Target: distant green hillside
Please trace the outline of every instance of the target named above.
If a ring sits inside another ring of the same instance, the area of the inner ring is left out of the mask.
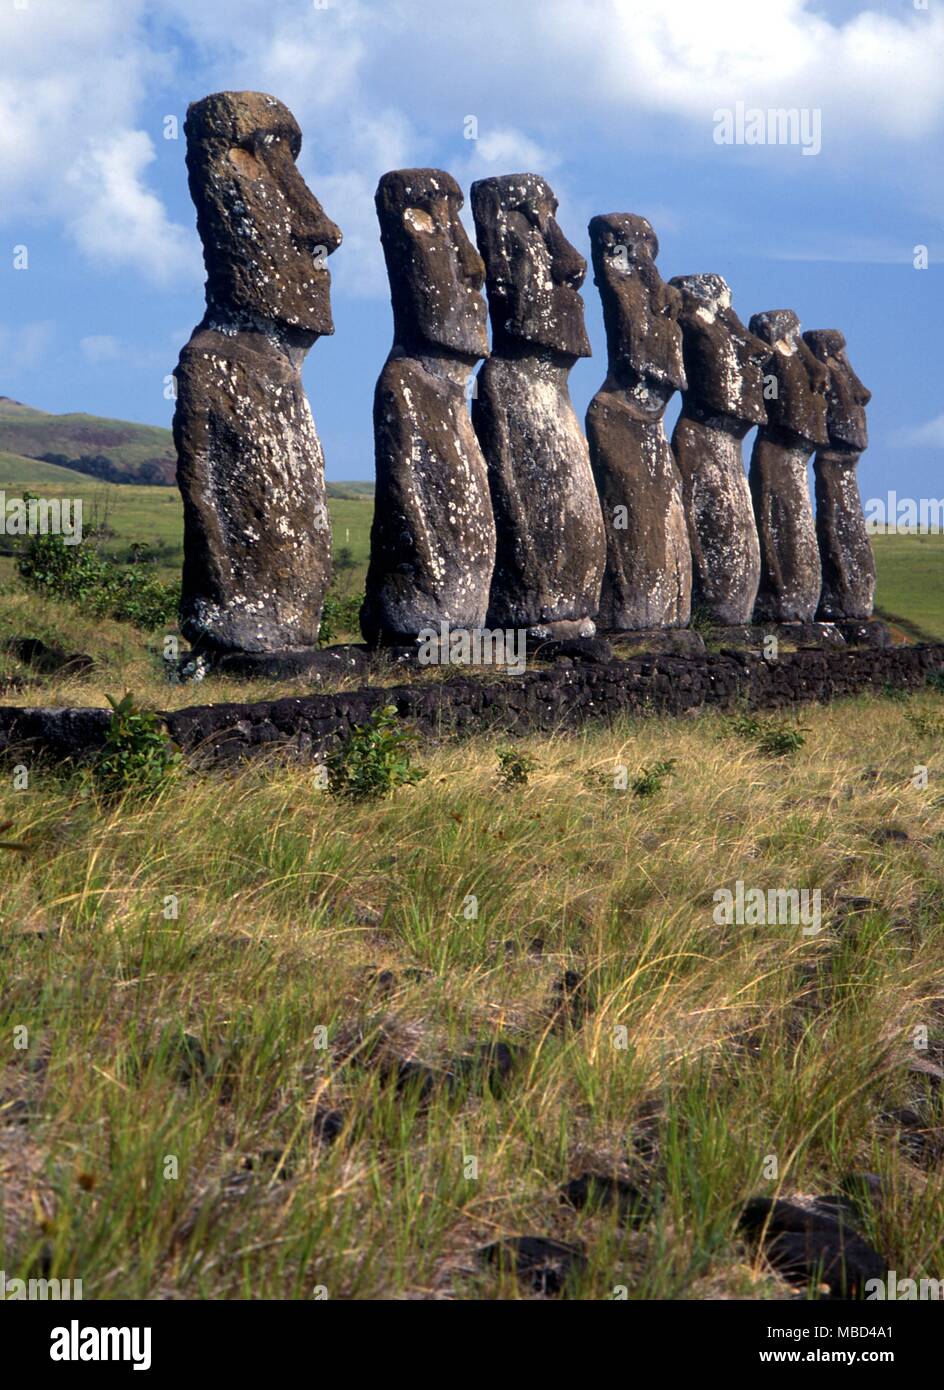
[[[55,464],[105,481],[173,485],[176,458],[171,432],[165,428],[82,414],[51,414],[0,396],[0,451]]]

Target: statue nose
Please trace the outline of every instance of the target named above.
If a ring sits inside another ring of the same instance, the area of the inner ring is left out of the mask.
[[[554,283],[570,285],[573,289],[579,289],[585,279],[587,268],[587,261],[564,236],[556,222],[552,219],[548,227],[546,235],[551,255],[551,273]]]

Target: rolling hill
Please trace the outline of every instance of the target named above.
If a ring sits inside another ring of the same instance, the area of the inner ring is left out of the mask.
[[[171,432],[167,429],[80,413],[59,415],[47,413],[6,397],[0,397],[0,451],[60,466],[104,481],[173,486],[176,458]]]

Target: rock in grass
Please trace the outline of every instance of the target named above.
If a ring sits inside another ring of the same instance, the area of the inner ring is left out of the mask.
[[[471,1054],[450,1058],[440,1067],[433,1067],[415,1060],[405,1060],[398,1063],[395,1069],[397,1091],[415,1095],[422,1104],[428,1103],[437,1095],[455,1096],[460,1093],[482,1093],[487,1089],[498,1098],[521,1058],[524,1050],[519,1046],[500,1041],[494,1041],[478,1045]]]
[[[595,1207],[603,1209],[616,1208],[621,1222],[636,1227],[642,1225],[652,1212],[652,1205],[646,1193],[627,1180],[612,1176],[585,1172],[565,1184],[561,1190],[561,1198],[575,1208]]]
[[[825,1285],[831,1298],[861,1298],[867,1281],[873,1279],[885,1280],[887,1263],[852,1227],[842,1207],[808,1206],[790,1200],[753,1197],[746,1204],[739,1218],[739,1229],[763,1254],[773,1268],[791,1283]]]
[[[320,1144],[327,1146],[333,1144],[338,1137],[344,1125],[344,1115],[340,1110],[318,1106],[312,1124],[312,1133],[315,1140]]]
[[[504,1238],[480,1250],[478,1256],[486,1262],[513,1273],[535,1293],[553,1296],[561,1292],[570,1277],[580,1273],[586,1266],[586,1257],[578,1246],[543,1237],[528,1235]]]

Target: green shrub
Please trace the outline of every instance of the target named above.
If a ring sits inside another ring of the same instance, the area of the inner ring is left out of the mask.
[[[930,674],[927,679],[927,685],[938,693],[944,695],[944,670],[939,670]]]
[[[411,749],[418,740],[414,733],[400,726],[396,706],[388,705],[375,710],[367,723],[354,729],[342,746],[331,754],[326,761],[329,789],[334,795],[359,800],[385,797],[399,786],[416,784],[426,776],[426,771],[411,765]]]
[[[805,729],[781,719],[763,719],[751,713],[742,713],[725,722],[724,733],[753,742],[761,754],[771,756],[783,756],[796,751],[805,745]]]
[[[19,550],[16,567],[23,581],[34,591],[80,604],[91,614],[133,623],[145,630],[154,630],[175,622],[180,600],[180,583],[163,583],[144,565],[120,566],[105,557],[88,541],[68,546],[61,536],[52,534],[30,536]]]
[[[758,752],[770,756],[784,756],[797,751],[805,745],[806,740],[805,736],[806,730],[789,724],[785,721],[766,721],[763,725],[757,743]]]
[[[360,610],[363,600],[363,595],[343,596],[332,589],[327,594],[324,601],[319,638],[319,646],[325,646],[334,643],[342,633],[359,634]]]
[[[755,715],[747,713],[742,713],[724,722],[724,733],[737,737],[752,741],[756,740],[762,732],[762,721]]]
[[[505,788],[527,784],[530,773],[538,767],[536,760],[516,749],[509,747],[498,749],[497,755],[499,765],[498,774],[499,780]]]
[[[182,760],[162,728],[158,714],[140,709],[135,703],[132,694],[128,691],[119,702],[107,695],[113,712],[105,742],[90,768],[91,779],[96,789],[106,797],[120,796],[128,792],[150,793],[159,790],[179,771]]]
[[[652,767],[643,767],[638,776],[631,782],[631,788],[636,796],[642,798],[649,798],[661,791],[667,778],[672,774],[676,763],[676,759],[658,760]]]

